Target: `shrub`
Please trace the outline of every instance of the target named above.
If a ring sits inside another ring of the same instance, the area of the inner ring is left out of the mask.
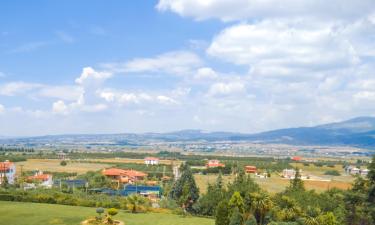
[[[329,170],[324,173],[326,175],[336,176],[340,176],[340,173],[336,170]]]
[[[110,208],[109,210],[108,208],[108,213],[110,216],[114,216],[118,214],[118,210],[114,208]]]
[[[67,162],[65,161],[61,161],[60,164],[62,166],[66,166],[67,164]]]

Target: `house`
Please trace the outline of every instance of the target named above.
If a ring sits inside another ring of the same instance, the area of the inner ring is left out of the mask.
[[[299,156],[295,156],[291,158],[291,160],[296,161],[301,161],[302,159],[303,158]]]
[[[294,179],[296,175],[296,170],[294,169],[284,169],[283,172],[282,177],[290,179]],[[302,171],[300,168],[299,170],[300,174]]]
[[[145,177],[147,177],[147,174],[139,171],[133,170],[126,170],[115,168],[112,168],[108,169],[104,169],[102,172],[103,175],[117,182],[122,183],[133,183],[137,181],[144,180]]]
[[[223,167],[225,167],[225,164],[219,162],[221,161],[218,160],[209,160],[206,165],[207,168]]]
[[[367,176],[369,172],[369,170],[367,169],[361,169],[360,171],[360,175],[363,176]]]
[[[43,187],[50,188],[53,186],[53,175],[51,174],[45,174],[41,171],[37,171],[33,176],[29,176],[25,179],[29,182],[32,183],[38,183],[38,185]]]
[[[144,160],[145,164],[148,165],[158,165],[159,163],[159,158],[151,157],[146,157]]]
[[[7,160],[3,162],[0,162],[0,184],[1,184],[6,176],[7,179],[9,184],[14,184],[15,181],[16,167],[14,163]]]
[[[257,170],[256,166],[245,166],[245,172],[248,173],[256,173],[257,171]]]
[[[355,175],[360,174],[360,169],[355,167],[354,167],[350,169],[350,174]]]

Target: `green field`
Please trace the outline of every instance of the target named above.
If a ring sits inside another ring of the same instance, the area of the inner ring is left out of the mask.
[[[11,202],[6,202],[0,201],[0,225],[79,225],[81,221],[89,217],[95,216],[95,208],[69,206],[45,204],[33,203]],[[176,215],[159,213],[133,214],[121,212],[114,218],[124,221],[126,225],[206,225],[214,225],[214,220],[210,219],[194,217],[183,217]]]

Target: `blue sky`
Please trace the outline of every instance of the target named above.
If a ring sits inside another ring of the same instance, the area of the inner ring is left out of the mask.
[[[357,116],[375,115],[375,2],[370,0],[364,0],[359,3],[353,0],[339,1],[286,0],[282,4],[278,1],[242,0],[219,0],[101,1],[97,0],[35,1],[15,1],[0,2],[0,135],[8,136],[77,133],[158,132],[186,129],[201,129],[213,131],[257,132],[272,129],[296,126],[306,126],[341,120]]]

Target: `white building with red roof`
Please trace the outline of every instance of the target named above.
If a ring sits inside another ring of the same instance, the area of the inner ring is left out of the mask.
[[[225,164],[219,162],[221,161],[218,160],[209,160],[206,165],[207,168],[223,167],[225,167]]]
[[[159,158],[153,157],[146,157],[144,160],[145,164],[148,165],[158,165],[159,163]]]
[[[7,179],[9,184],[14,184],[15,181],[16,167],[14,163],[7,160],[8,161],[0,162],[0,184],[1,184],[6,176]]]
[[[33,176],[28,176],[26,180],[29,182],[37,183],[38,185],[43,187],[50,188],[53,186],[53,175],[51,174],[45,174],[41,171],[37,171]]]

